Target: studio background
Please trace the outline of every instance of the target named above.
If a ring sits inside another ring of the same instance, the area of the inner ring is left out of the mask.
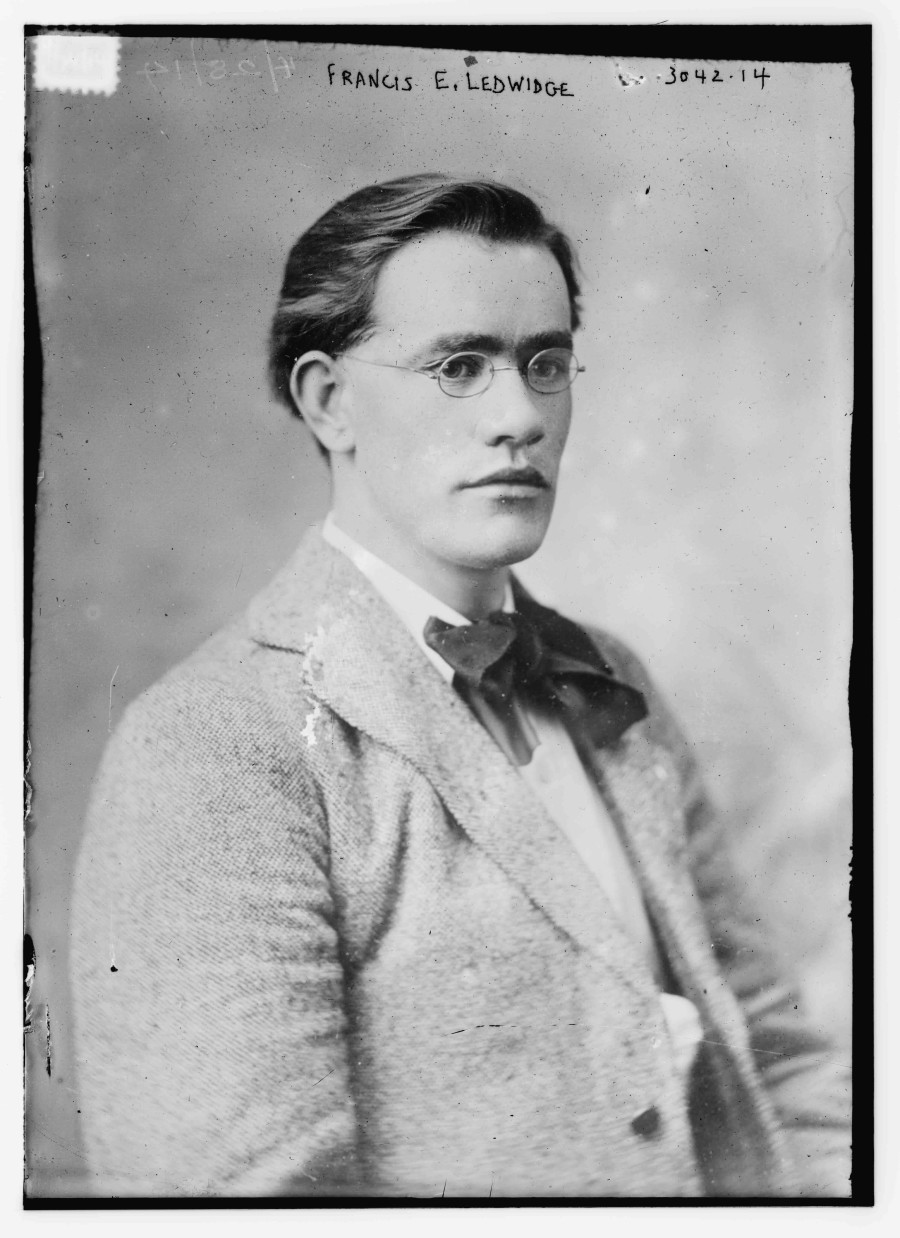
[[[852,397],[852,88],[848,66],[771,63],[732,61],[700,62],[482,53],[467,67],[463,52],[211,39],[123,38],[119,87],[111,97],[31,90],[29,108],[33,237],[45,386],[42,410],[33,391],[25,417],[41,424],[30,701],[31,785],[27,924],[37,955],[28,1043],[30,1191],[42,1195],[88,1190],[79,1143],[77,1077],[70,1052],[67,956],[70,881],[92,778],[107,738],[131,700],[243,606],[291,553],[305,528],[328,510],[328,475],[303,427],[272,401],[265,384],[265,339],[289,245],[334,200],[371,181],[424,170],[497,178],[530,192],[575,241],[583,270],[584,324],[575,347],[586,370],[574,387],[575,416],[550,537],[519,574],[540,600],[620,634],[646,658],[694,740],[774,948],[795,972],[814,1019],[849,1054],[848,868],[850,828],[850,758],[846,703],[851,601],[848,466]],[[523,77],[566,84],[566,93],[469,90],[470,82]]]

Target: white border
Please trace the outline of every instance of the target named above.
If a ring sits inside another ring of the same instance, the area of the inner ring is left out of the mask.
[[[4,39],[0,45],[0,97],[6,122],[0,131],[5,177],[3,279],[0,288],[0,336],[6,343],[7,366],[3,383],[4,407],[0,415],[0,459],[5,483],[0,524],[0,578],[5,584],[1,634],[10,657],[0,682],[2,711],[0,897],[3,918],[2,991],[14,995],[15,1014],[4,1004],[0,1056],[11,1082],[4,1088],[4,1121],[0,1130],[0,1215],[7,1235],[62,1225],[90,1232],[183,1234],[211,1226],[230,1235],[256,1229],[336,1235],[404,1230],[441,1238],[464,1227],[466,1234],[540,1232],[559,1226],[569,1234],[610,1234],[721,1235],[810,1233],[895,1232],[900,1222],[898,1187],[900,1163],[897,970],[900,785],[894,772],[900,751],[897,698],[900,693],[900,607],[898,603],[900,505],[896,473],[900,465],[897,286],[898,160],[900,156],[897,79],[900,74],[898,23],[891,6],[876,2],[836,6],[813,3],[739,5],[720,0],[683,9],[614,7],[599,0],[570,0],[557,9],[533,0],[418,0],[414,3],[346,2],[271,5],[248,13],[221,0],[194,0],[189,8],[98,0],[90,5],[12,1],[2,9]],[[22,25],[141,23],[156,24],[435,24],[537,23],[542,24],[874,24],[875,429],[876,607],[876,1060],[876,1208],[868,1209],[819,1208],[438,1210],[125,1212],[70,1211],[21,1213],[21,1040],[18,1011],[21,920],[20,778],[21,726],[21,406],[21,257]]]

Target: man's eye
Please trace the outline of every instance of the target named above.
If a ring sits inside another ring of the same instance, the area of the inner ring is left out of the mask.
[[[548,351],[540,354],[533,358],[529,365],[530,372],[537,378],[544,380],[552,380],[560,377],[568,372],[569,364],[569,354]]]
[[[483,371],[485,364],[485,358],[477,354],[457,354],[445,360],[439,369],[443,378],[449,381],[460,382],[477,378]]]

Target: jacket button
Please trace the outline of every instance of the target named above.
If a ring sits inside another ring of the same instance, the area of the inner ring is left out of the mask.
[[[632,1130],[638,1135],[648,1138],[657,1132],[660,1125],[660,1114],[656,1106],[652,1106],[636,1116],[631,1123]]]

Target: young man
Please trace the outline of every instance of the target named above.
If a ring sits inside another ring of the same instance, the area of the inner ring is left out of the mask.
[[[549,523],[577,373],[578,287],[569,243],[528,198],[504,186],[423,175],[364,189],[332,208],[294,246],[272,332],[273,386],[315,435],[332,469],[333,511],[243,617],[133,705],[109,748],[95,794],[75,892],[73,992],[78,1006],[81,1107],[89,1158],[102,1194],[656,1196],[846,1194],[846,1079],[801,1024],[793,996],[774,979],[758,944],[736,917],[729,863],[682,738],[632,654],[607,635],[585,631],[532,601],[508,571],[539,548]]]

